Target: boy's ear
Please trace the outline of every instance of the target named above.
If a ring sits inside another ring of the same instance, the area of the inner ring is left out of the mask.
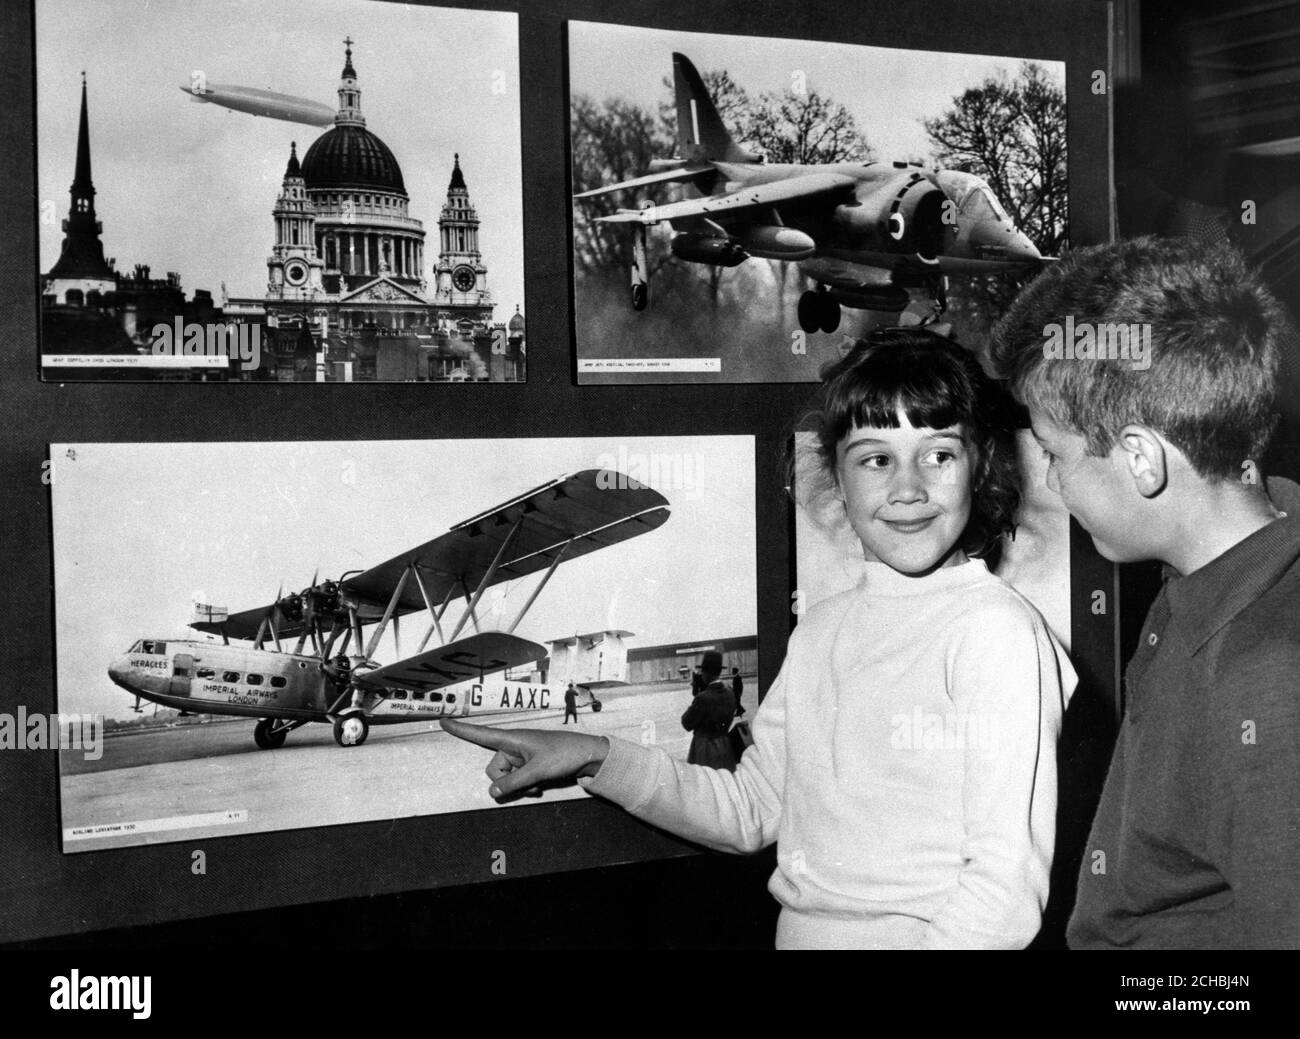
[[[1164,490],[1168,479],[1168,459],[1164,442],[1157,433],[1145,426],[1130,423],[1120,431],[1118,442],[1124,461],[1139,493],[1146,498],[1153,498]]]

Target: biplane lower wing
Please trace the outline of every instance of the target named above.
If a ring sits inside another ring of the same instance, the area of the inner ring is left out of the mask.
[[[539,644],[504,632],[485,631],[376,669],[357,673],[355,680],[358,685],[386,688],[393,687],[422,690],[436,689],[539,660],[546,656],[546,649]]]

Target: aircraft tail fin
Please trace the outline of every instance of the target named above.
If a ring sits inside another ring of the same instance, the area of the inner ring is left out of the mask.
[[[677,122],[677,136],[678,154],[693,163],[719,161],[743,163],[760,161],[759,157],[742,149],[735,144],[697,70],[684,54],[673,52],[673,59]]]

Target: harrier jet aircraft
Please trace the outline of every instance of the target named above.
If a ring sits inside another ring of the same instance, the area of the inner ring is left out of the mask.
[[[902,162],[844,162],[820,165],[770,164],[735,144],[693,64],[681,53],[673,53],[678,157],[653,161],[648,175],[578,193],[577,199],[670,184],[685,184],[687,198],[663,204],[649,202],[596,219],[633,225],[632,307],[641,311],[649,304],[646,227],[666,223],[672,228],[671,251],[687,261],[733,268],[752,256],[792,262],[819,287],[802,294],[797,310],[802,330],[832,332],[839,326],[841,306],[898,312],[908,305],[912,288],[925,291],[944,310],[946,275],[1028,271],[1045,262],[1036,247],[1015,226],[984,180],[972,174]]]
[[[191,628],[223,637],[221,642],[192,639],[142,638],[108,668],[111,680],[138,697],[186,712],[257,717],[253,740],[264,750],[282,746],[289,732],[309,722],[331,723],[339,746],[363,744],[370,725],[435,720],[440,717],[536,710],[563,706],[563,689],[510,679],[506,671],[545,657],[546,648],[513,633],[561,563],[652,531],[668,519],[668,501],[658,492],[615,471],[593,469],[556,479],[471,518],[437,538],[371,568],[312,584],[298,593],[277,596],[270,604],[233,614],[209,606]],[[494,584],[545,572],[508,629],[481,630],[476,611],[484,592]],[[427,610],[431,621],[414,655],[383,666],[372,658],[386,629],[402,616]],[[455,597],[463,597],[465,606],[454,627],[443,618]],[[424,648],[436,633],[438,648]],[[232,638],[252,645],[232,646]]]

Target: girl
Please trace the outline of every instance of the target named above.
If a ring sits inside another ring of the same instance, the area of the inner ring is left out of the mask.
[[[497,751],[488,769],[493,797],[504,799],[568,775],[644,820],[712,848],[752,853],[776,840],[778,867],[768,886],[781,905],[777,947],[1020,948],[1035,936],[1047,895],[1056,808],[1055,746],[1065,702],[1075,678],[1035,608],[988,570],[985,561],[1010,531],[1017,497],[1014,445],[1001,419],[996,389],[971,355],[929,331],[892,329],[860,344],[825,375],[816,426],[819,496],[845,518],[863,547],[862,576],[856,587],[813,605],[790,638],[783,667],[754,717],[752,745],[734,773],[681,763],[660,749],[611,738],[530,730],[504,731],[447,720],[444,729]]]

